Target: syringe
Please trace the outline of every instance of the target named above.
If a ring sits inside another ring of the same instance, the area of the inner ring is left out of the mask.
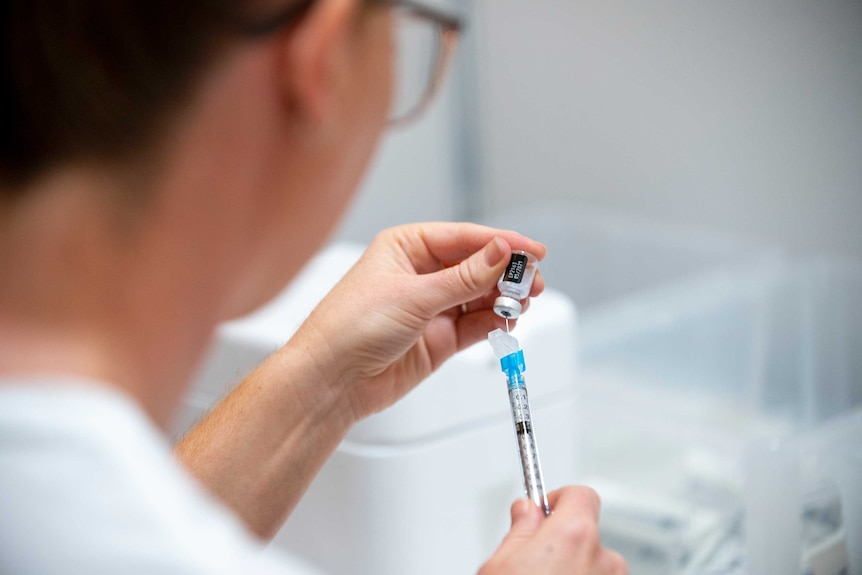
[[[509,398],[523,475],[526,495],[543,510],[546,516],[550,514],[550,509],[544,486],[541,466],[534,433],[524,375],[525,366],[523,353],[516,338],[499,329],[489,332],[489,341],[495,353],[500,360],[501,367],[507,378]]]

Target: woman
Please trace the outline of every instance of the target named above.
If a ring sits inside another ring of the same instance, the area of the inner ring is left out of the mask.
[[[476,342],[499,324],[489,305],[512,248],[544,255],[543,245],[515,233],[465,224],[423,224],[385,230],[288,343],[240,386],[171,453],[163,432],[217,323],[259,306],[290,280],[326,239],[355,190],[390,116],[396,17],[402,10],[452,30],[452,24],[408,2],[344,0],[51,1],[17,0],[3,4],[2,141],[0,219],[0,573],[280,573],[260,552],[353,423],[395,402],[456,351]],[[624,573],[623,560],[600,546],[597,531],[599,503],[593,490],[569,486],[550,495],[554,515],[547,519],[526,499],[512,505],[512,529],[482,573]]]

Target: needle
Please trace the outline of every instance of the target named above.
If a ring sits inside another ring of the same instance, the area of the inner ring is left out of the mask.
[[[506,326],[506,330],[507,334],[508,334],[510,330],[509,327],[509,321],[508,316],[506,319],[505,317]]]

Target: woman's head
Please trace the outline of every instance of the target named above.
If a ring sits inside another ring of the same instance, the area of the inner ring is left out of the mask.
[[[0,205],[15,206],[21,199],[36,197],[42,181],[58,173],[89,171],[120,176],[105,197],[124,205],[128,196],[137,196],[131,205],[141,219],[152,214],[140,212],[140,196],[156,205],[181,204],[188,229],[198,231],[207,223],[246,248],[246,259],[260,269],[280,267],[264,255],[293,244],[292,262],[306,259],[322,242],[346,206],[385,126],[391,89],[392,50],[391,13],[385,3],[350,0],[12,0],[3,4],[0,55]],[[297,269],[292,263],[280,273],[267,272],[282,283]],[[160,201],[167,187],[173,197]],[[226,214],[219,206],[232,206]]]
[[[121,225],[145,222],[136,229],[158,229],[157,216],[186,231],[185,241],[212,245],[211,250],[246,278],[244,291],[255,292],[255,277],[267,276],[268,293],[288,280],[327,237],[352,196],[391,114],[395,52],[394,11],[420,26],[398,27],[403,31],[420,31],[421,49],[402,52],[418,55],[419,64],[408,68],[419,89],[409,92],[420,109],[439,79],[444,57],[457,35],[458,22],[406,0],[10,0],[0,10],[0,214],[6,222],[21,200],[47,196],[38,190],[101,188],[99,197],[77,202],[78,210],[67,209],[68,219],[93,211],[94,201],[116,204],[132,216]],[[260,299],[239,296],[238,310]]]
[[[325,241],[353,194],[387,125],[392,97],[395,44],[393,3],[433,24],[432,14],[408,2],[375,0],[197,0],[13,0],[3,5],[0,56],[0,270],[0,325],[26,326],[98,353],[99,375],[116,381],[146,368],[152,372],[138,382],[184,380],[218,321],[261,304],[284,286]],[[177,391],[169,383],[149,389],[153,404],[170,405]]]
[[[6,193],[13,192],[45,170],[67,162],[90,161],[114,163],[128,161],[153,144],[166,131],[172,116],[189,96],[195,81],[230,40],[229,29],[243,11],[236,0],[145,0],[127,1],[105,0],[11,0],[3,3],[0,61],[0,172]]]

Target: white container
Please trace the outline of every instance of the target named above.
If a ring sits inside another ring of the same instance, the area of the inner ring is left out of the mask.
[[[483,342],[456,355],[398,404],[357,424],[319,474],[273,543],[324,573],[392,575],[475,571],[492,553],[509,527],[509,504],[523,493],[521,473],[509,408],[506,380],[489,345]],[[515,332],[524,350],[536,438],[549,490],[574,482],[577,465],[575,384],[577,369],[577,316],[570,298],[549,289],[534,301]],[[285,342],[320,299],[362,252],[355,246],[334,246],[313,260],[293,285],[266,307],[247,318],[220,326],[211,351],[187,400],[185,413],[176,427],[179,434],[256,365]]]

